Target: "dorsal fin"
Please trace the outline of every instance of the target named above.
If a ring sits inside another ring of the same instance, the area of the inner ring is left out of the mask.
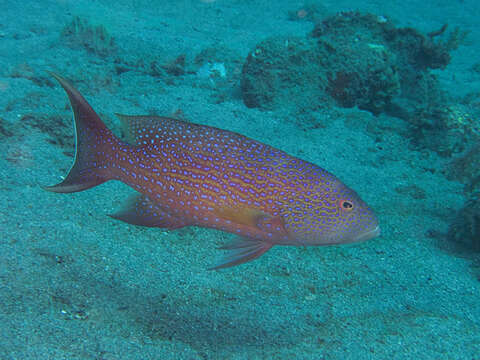
[[[132,145],[141,145],[144,139],[143,136],[151,131],[155,132],[157,134],[161,135],[163,129],[165,129],[165,122],[179,121],[173,118],[151,115],[138,115],[133,116],[129,115],[125,115],[116,113],[115,115],[118,117],[121,123],[121,127],[126,137],[127,142]]]

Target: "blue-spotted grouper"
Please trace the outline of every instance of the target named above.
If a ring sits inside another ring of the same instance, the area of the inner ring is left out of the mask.
[[[122,210],[110,216],[134,225],[172,229],[188,226],[197,226],[217,229],[241,235],[238,240],[221,248],[231,251],[215,269],[238,265],[257,258],[276,245],[308,246],[341,244],[363,241],[378,236],[380,231],[376,216],[354,191],[324,169],[260,142],[230,131],[167,117],[118,115],[127,133],[127,139],[123,142],[111,132],[79,92],[66,79],[52,73],[67,93],[74,113],[76,142],[76,154],[74,163],[66,178],[59,184],[44,188],[50,191],[64,193],[81,191],[111,180],[119,180],[136,190],[139,194],[128,201]]]

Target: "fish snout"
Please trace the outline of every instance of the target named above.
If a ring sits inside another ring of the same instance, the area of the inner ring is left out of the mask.
[[[362,233],[361,233],[355,237],[354,237],[353,241],[356,242],[362,242],[379,236],[381,232],[380,229],[381,228],[377,225],[374,229],[366,231]]]

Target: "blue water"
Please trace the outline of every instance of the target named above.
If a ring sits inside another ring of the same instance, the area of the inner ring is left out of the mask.
[[[480,5],[475,0],[421,2],[410,0],[394,2],[331,0],[319,2],[206,0],[164,1],[0,1],[0,227],[0,359],[480,359],[480,259],[476,209],[477,153],[480,107],[479,27]],[[74,195],[44,192],[40,186],[61,182],[74,160],[74,135],[68,98],[47,71],[53,71],[72,80],[107,125],[121,136],[120,125],[114,113],[171,115],[198,123],[238,132],[328,169],[359,194],[378,215],[382,236],[359,244],[331,247],[275,247],[253,262],[220,271],[207,271],[223,255],[217,248],[235,236],[220,231],[191,227],[170,231],[132,226],[109,218],[133,192],[125,185],[114,181]],[[345,36],[349,29],[328,32],[331,59],[315,57],[311,51],[314,25],[350,10],[372,14],[371,26],[411,27],[434,45],[446,44],[458,26],[457,45],[448,47],[449,64],[420,68],[417,63],[398,62],[402,54],[361,29]],[[249,103],[242,81],[248,56],[266,61],[256,74],[266,74],[277,65],[282,76],[264,88],[258,77],[253,83],[261,105]],[[381,91],[352,91],[353,86],[372,90],[378,83]],[[380,78],[370,70],[380,65]],[[385,74],[382,65],[394,64]]]

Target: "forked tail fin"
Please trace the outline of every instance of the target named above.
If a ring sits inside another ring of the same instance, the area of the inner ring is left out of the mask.
[[[119,141],[107,127],[80,93],[69,81],[54,73],[49,72],[60,84],[66,92],[69,98],[74,115],[75,131],[75,143],[76,143],[74,163],[67,176],[63,181],[56,185],[43,187],[45,190],[62,193],[68,193],[81,191],[93,187],[111,179],[111,162],[114,159],[113,152],[119,143]]]

